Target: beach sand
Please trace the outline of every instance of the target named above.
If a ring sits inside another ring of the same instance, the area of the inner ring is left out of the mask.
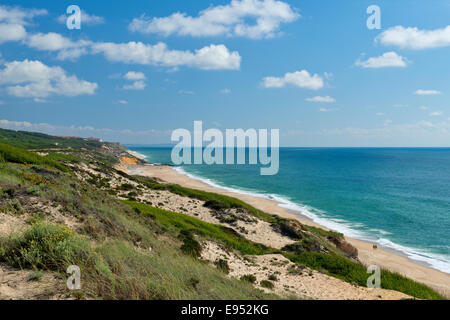
[[[379,247],[375,250],[372,243],[348,237],[344,238],[358,249],[358,259],[365,265],[376,265],[380,267],[403,275],[416,281],[426,284],[448,298],[450,298],[450,275],[428,267],[420,263],[410,259],[402,253]],[[187,187],[221,194],[237,198],[246,202],[256,208],[271,214],[291,219],[296,219],[305,224],[328,229],[315,223],[303,216],[299,213],[280,207],[276,201],[239,193],[232,192],[224,189],[213,187],[201,181],[189,177],[174,170],[173,167],[162,165],[147,165],[139,165],[123,166],[122,169],[130,174],[159,178],[169,183],[177,184]]]

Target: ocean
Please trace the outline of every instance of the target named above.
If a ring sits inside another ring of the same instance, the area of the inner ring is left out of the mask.
[[[412,259],[425,263],[443,272],[450,273],[450,148],[280,148],[280,168],[278,174],[273,176],[260,176],[260,165],[184,165],[175,169],[180,172],[201,180],[211,185],[278,201],[282,207],[302,213],[318,223],[352,237],[377,243],[385,247],[401,251]],[[148,162],[158,164],[171,164],[170,148],[130,147],[130,149],[143,155]]]

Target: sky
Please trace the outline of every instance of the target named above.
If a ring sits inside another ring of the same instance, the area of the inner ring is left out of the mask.
[[[0,128],[43,132],[48,134],[93,137],[130,144],[162,144],[170,142],[171,132],[178,128],[193,130],[193,121],[203,121],[203,128],[234,129],[280,129],[280,146],[346,147],[450,147],[450,2],[446,0],[420,1],[345,0],[341,1],[303,0],[141,1],[74,1],[0,1]],[[66,8],[74,4],[81,8],[81,29],[68,29]],[[369,29],[367,7],[377,5],[380,9],[380,29]]]

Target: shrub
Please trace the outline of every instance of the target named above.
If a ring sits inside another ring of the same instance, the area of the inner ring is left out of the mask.
[[[277,274],[271,274],[268,278],[268,280],[275,281],[279,280],[278,279],[276,275]]]
[[[230,268],[227,261],[222,259],[217,259],[214,263],[218,269],[222,271],[227,274],[230,272]]]
[[[48,159],[37,154],[26,150],[21,148],[11,146],[6,144],[0,143],[0,154],[5,161],[16,163],[25,164],[47,165],[53,167],[62,171],[68,172],[69,170],[63,165],[55,161]]]
[[[201,257],[201,253],[202,249],[201,245],[194,237],[191,232],[186,231],[182,231],[181,235],[179,236],[183,239],[183,244],[180,249],[186,254],[190,255],[195,258]]]
[[[13,266],[20,268],[27,268],[48,270],[64,272],[68,265],[75,264],[78,262],[88,263],[91,257],[91,253],[88,244],[73,234],[71,230],[63,226],[40,223],[34,225],[21,236],[5,239],[1,239],[0,246],[0,261],[6,262]]]
[[[251,283],[255,283],[257,279],[256,278],[255,276],[251,274],[246,274],[248,275],[243,275],[240,279],[240,280]]]
[[[271,281],[267,280],[263,280],[260,282],[260,286],[265,288],[272,289],[274,288],[274,284]]]

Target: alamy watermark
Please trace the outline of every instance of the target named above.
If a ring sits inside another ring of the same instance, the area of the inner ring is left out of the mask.
[[[370,265],[369,267],[368,265],[367,272],[369,274],[371,274],[368,278],[366,283],[368,288],[381,288],[381,270],[379,266],[375,265]]]
[[[377,30],[381,29],[381,10],[379,6],[377,5],[371,5],[367,8],[366,13],[370,15],[366,22],[367,28],[370,30],[377,29]]]
[[[69,15],[66,20],[66,25],[69,30],[77,29],[81,29],[81,16],[82,18],[80,6],[76,5],[71,5],[67,7],[66,13]]]
[[[248,129],[245,131],[242,129],[225,129],[225,139],[224,134],[218,129],[213,128],[203,131],[203,125],[202,121],[194,121],[194,127],[193,134],[188,130],[180,128],[173,131],[171,137],[171,141],[179,143],[172,149],[171,156],[172,161],[175,165],[188,164],[216,164],[220,165],[245,164],[247,163],[247,152],[248,154],[248,164],[254,165],[259,164],[266,167],[260,167],[260,175],[274,175],[278,173],[279,167],[279,129],[270,129],[270,156],[268,152],[269,142],[269,133],[267,129]],[[204,148],[203,142],[208,143]],[[192,151],[193,153],[193,162],[192,159]]]
[[[80,268],[76,265],[71,265],[67,268],[66,272],[70,275],[67,280],[66,283],[68,289],[71,290],[80,290],[81,288],[81,273]]]

